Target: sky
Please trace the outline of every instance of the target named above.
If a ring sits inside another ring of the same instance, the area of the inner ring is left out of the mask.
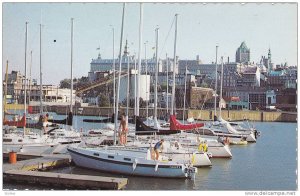
[[[178,14],[177,54],[180,59],[195,59],[198,54],[203,63],[211,63],[215,58],[215,47],[219,45],[218,56],[229,57],[231,62],[235,61],[235,51],[244,40],[251,52],[250,60],[256,62],[260,61],[261,56],[266,56],[270,47],[272,55],[272,61],[276,64],[287,62],[291,66],[297,65],[297,3],[248,3],[244,4],[234,3],[143,3],[143,36],[142,58],[144,58],[145,42],[146,42],[147,59],[153,56],[155,43],[155,28],[159,27],[159,58],[165,58],[166,53],[173,58],[174,36],[174,15]],[[40,56],[39,41],[39,24],[42,24],[42,52],[41,50],[43,80],[43,84],[59,84],[59,81],[70,77],[71,51],[71,18],[74,18],[74,41],[73,74],[76,78],[88,75],[91,60],[97,58],[99,45],[102,58],[111,60],[113,51],[113,45],[112,26],[115,31],[115,57],[119,52],[120,42],[122,9],[123,3],[7,3],[2,3],[2,77],[4,77],[6,61],[9,61],[9,73],[13,70],[20,71],[24,75],[25,65],[25,22],[28,22],[27,73],[29,77],[29,66],[31,62],[30,51],[32,51],[32,78],[39,80],[39,60]],[[140,3],[126,3],[123,47],[127,38],[128,40],[130,54],[138,54]]]

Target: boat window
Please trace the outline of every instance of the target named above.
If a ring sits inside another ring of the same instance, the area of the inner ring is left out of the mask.
[[[110,158],[114,159],[114,156],[112,156],[108,155],[108,158]]]
[[[3,139],[3,142],[12,142],[12,139]]]
[[[97,153],[93,153],[93,155],[98,156],[100,155]]]
[[[124,158],[124,160],[128,161],[132,161],[131,160],[130,158]]]
[[[18,142],[23,142],[23,140],[21,139],[19,139]]]

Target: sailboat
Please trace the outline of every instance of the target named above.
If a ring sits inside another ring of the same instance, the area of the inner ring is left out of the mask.
[[[232,126],[231,126],[229,122],[225,120],[221,117],[221,102],[219,105],[219,117],[216,116],[217,112],[216,111],[216,95],[215,98],[215,114],[214,119],[215,121],[209,124],[208,124],[199,130],[197,130],[199,134],[205,135],[205,136],[209,137],[213,137],[219,140],[229,140],[228,142],[232,144],[241,144],[243,145],[248,143],[246,142],[256,142],[256,135],[253,131],[247,132],[242,132],[238,131]],[[223,57],[221,57],[221,67],[222,65],[221,74],[220,96],[220,101],[222,98],[222,92],[223,70]],[[215,88],[217,92],[217,54],[216,56],[216,81]],[[217,48],[219,47],[216,47],[216,55],[217,53]]]
[[[42,153],[57,146],[57,144],[50,141],[47,141],[48,136],[43,135],[35,133],[27,133],[26,128],[26,111],[27,103],[26,99],[27,95],[26,82],[26,77],[27,73],[26,69],[27,45],[27,31],[28,21],[24,24],[26,25],[25,38],[25,69],[24,102],[24,115],[22,119],[22,125],[23,131],[21,135],[19,132],[14,132],[6,134],[3,134],[3,138],[2,145],[3,152],[10,152],[12,151],[17,152],[21,151],[26,152],[38,153]]]
[[[6,114],[7,112],[5,107],[7,103],[6,102],[7,89],[8,75],[8,60],[6,66],[5,83],[5,90],[4,94],[3,111],[3,125],[9,126],[13,126],[19,128],[23,128],[26,124],[26,117],[24,112],[24,114],[22,118],[20,119],[17,118],[12,120],[7,120],[6,118]]]
[[[193,167],[192,164],[184,164],[171,161],[161,161],[152,159],[150,149],[142,149],[134,148],[131,150],[126,147],[122,146],[116,146],[116,139],[117,121],[120,83],[120,71],[119,71],[116,102],[115,115],[115,123],[114,146],[110,147],[106,146],[97,148],[69,147],[68,151],[72,158],[75,164],[79,166],[102,171],[114,173],[132,175],[154,177],[177,178],[194,178],[197,172],[197,168]],[[121,71],[121,65],[122,43],[124,28],[125,3],[123,3],[122,25],[121,32],[120,50],[119,57],[119,68]],[[142,12],[142,4],[141,6],[141,14]]]

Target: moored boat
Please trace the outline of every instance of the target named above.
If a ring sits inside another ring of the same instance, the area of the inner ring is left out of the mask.
[[[122,174],[140,176],[156,177],[171,178],[194,178],[194,176],[197,172],[197,168],[193,167],[189,165],[178,163],[171,161],[160,161],[152,160],[151,157],[150,150],[143,149],[146,153],[136,153],[133,151],[128,152],[122,151],[117,150],[119,149],[111,150],[104,147],[100,148],[95,148],[69,147],[68,151],[72,158],[72,159],[77,166],[98,170],[106,172]]]

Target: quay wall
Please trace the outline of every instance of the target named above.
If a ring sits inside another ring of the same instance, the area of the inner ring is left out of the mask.
[[[261,111],[256,111],[234,110],[222,110],[221,114],[223,119],[233,121],[242,121],[246,119],[251,121],[272,122],[297,122],[297,112],[293,112]],[[73,113],[76,115],[95,116],[99,116],[106,117],[111,116],[113,112],[113,108],[109,107],[103,107],[89,106],[81,107],[75,105],[73,108]],[[203,110],[187,109],[184,113],[185,119],[189,118],[193,118],[199,120],[208,121],[213,120],[214,110]],[[54,112],[61,115],[66,115],[69,111],[69,106],[44,106],[44,111],[50,112]],[[167,113],[166,108],[158,108],[157,115],[158,113],[158,118],[163,119],[167,118]],[[177,119],[183,119],[183,109],[176,109]],[[140,116],[147,117],[146,108],[140,108]],[[153,116],[154,110],[153,108],[148,108],[148,116]],[[7,109],[16,109],[23,110],[23,104],[17,107],[14,105],[13,107]],[[134,116],[134,109],[129,107],[129,116]],[[126,107],[120,107],[118,112],[126,113]],[[39,106],[33,106],[33,111],[39,111]],[[219,112],[217,109],[217,113]]]
[[[297,122],[297,113],[295,112],[286,112],[264,111],[253,111],[233,110],[222,110],[221,114],[223,119],[231,121],[242,121],[246,119],[251,121],[272,122]],[[214,111],[212,110],[189,110],[188,112],[188,116],[189,118],[193,117],[194,119],[203,120],[212,120],[214,115]]]
[[[251,121],[272,122],[297,122],[297,112],[286,112],[264,111],[255,111],[233,110],[222,110],[222,118],[226,120],[237,121],[242,121],[246,119]],[[95,116],[99,116],[106,117],[111,116],[113,112],[113,108],[107,107],[92,107],[74,107],[74,112],[76,115]],[[214,110],[196,110],[190,109],[185,111],[184,115],[185,119],[189,118],[193,118],[199,120],[208,121],[213,120]],[[66,106],[50,106],[44,111],[55,112],[58,114],[67,114],[70,109]],[[158,108],[157,114],[159,119],[163,119],[167,117],[167,112],[165,108]],[[183,109],[177,109],[176,111],[177,115],[177,119],[183,119]],[[147,116],[146,112],[146,108],[140,108],[140,116],[145,117]],[[148,108],[148,116],[153,116],[153,108]],[[129,112],[129,116],[134,116],[134,109],[130,107]],[[119,112],[126,113],[126,108],[120,106]]]

